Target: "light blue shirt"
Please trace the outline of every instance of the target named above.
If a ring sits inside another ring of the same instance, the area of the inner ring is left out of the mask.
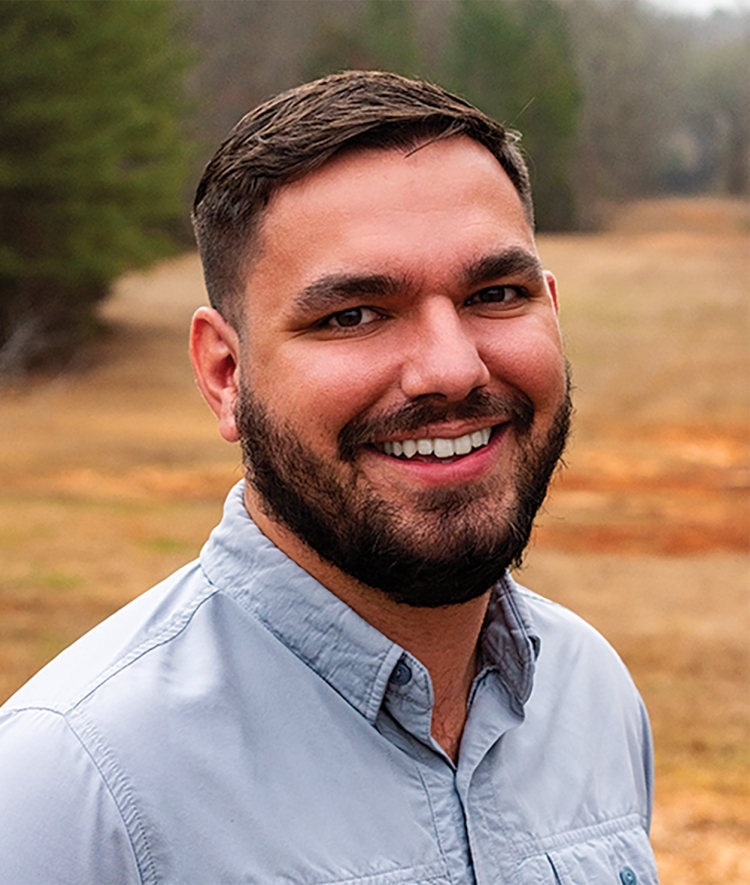
[[[577,616],[503,578],[494,591],[481,640],[481,667],[471,693],[468,717],[456,766],[429,735],[433,697],[429,675],[421,663],[365,622],[266,539],[243,509],[241,483],[229,494],[223,519],[197,560],[130,604],[74,644],[19,691],[0,711],[0,882],[4,885],[113,885],[117,883],[345,885],[469,885],[475,883],[654,885],[657,875],[647,835],[651,797],[651,751],[647,714],[624,666],[608,644]]]

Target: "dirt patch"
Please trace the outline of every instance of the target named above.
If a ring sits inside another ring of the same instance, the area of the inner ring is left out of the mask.
[[[568,468],[559,475],[538,528],[538,542],[542,546],[581,552],[624,551],[671,555],[719,550],[747,552],[750,548],[750,527],[748,451],[748,428],[739,426],[714,427],[667,425],[645,427],[601,426],[596,437],[573,445],[568,458]]]

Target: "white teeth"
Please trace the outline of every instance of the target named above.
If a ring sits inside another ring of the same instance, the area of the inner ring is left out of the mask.
[[[415,454],[426,455],[433,455],[438,458],[447,458],[457,455],[464,455],[469,453],[472,449],[488,445],[491,435],[491,428],[483,428],[455,439],[439,438],[406,439],[402,441],[388,441],[383,443],[383,450],[385,454],[399,457],[403,455],[408,458],[413,458]]]
[[[449,439],[441,438],[437,438],[433,440],[433,450],[436,457],[443,458],[452,457],[455,453],[453,441]]]
[[[418,446],[415,440],[408,439],[403,441],[402,445],[404,455],[408,458],[412,458],[416,454],[418,450]]]

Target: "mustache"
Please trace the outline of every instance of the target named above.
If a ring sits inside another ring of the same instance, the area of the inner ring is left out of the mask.
[[[510,421],[518,434],[526,434],[532,426],[535,411],[531,400],[520,391],[505,395],[494,394],[474,389],[465,399],[457,403],[447,404],[436,397],[427,397],[413,401],[391,412],[371,417],[357,416],[342,428],[338,436],[339,458],[346,462],[353,461],[359,448],[378,437],[411,433],[431,424],[458,420],[495,419],[495,423]]]

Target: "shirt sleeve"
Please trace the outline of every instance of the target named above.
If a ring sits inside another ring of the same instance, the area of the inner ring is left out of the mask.
[[[62,715],[46,709],[26,709],[0,713],[0,882],[22,885],[141,885],[142,879],[130,839],[119,810],[99,770]]]

